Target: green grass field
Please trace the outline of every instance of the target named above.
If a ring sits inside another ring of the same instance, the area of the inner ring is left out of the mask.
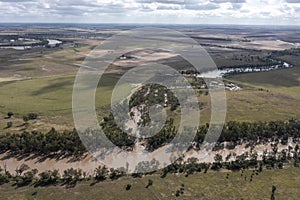
[[[70,114],[72,110],[72,95],[73,87],[75,76],[71,75],[66,76],[55,76],[43,78],[34,78],[30,80],[14,81],[10,82],[6,82],[0,83],[0,112],[5,114],[9,111],[21,116],[26,114],[30,112],[35,112],[41,115],[55,115]],[[106,83],[106,85],[102,86],[97,89],[96,103],[96,107],[100,107],[105,106],[110,103],[110,96],[112,91],[113,85],[116,82],[117,78],[112,76],[108,76],[102,81]]]
[[[228,119],[235,119],[235,115],[240,116],[238,119],[247,120],[283,120],[293,118],[300,118],[299,105],[300,107],[300,67],[295,67],[293,68],[267,72],[243,74],[232,76],[225,78],[243,86],[244,90],[237,92],[227,92],[228,112]]]
[[[254,176],[253,181],[249,181],[252,171],[245,171],[241,177],[241,172],[210,172],[204,175],[203,173],[191,175],[188,178],[182,175],[169,175],[165,178],[160,178],[159,175],[153,175],[140,178],[125,177],[115,181],[106,181],[90,186],[90,182],[79,183],[75,188],[67,189],[62,186],[55,186],[34,188],[33,186],[14,189],[15,188],[7,184],[0,187],[1,199],[30,199],[57,200],[106,199],[104,200],[113,199],[178,199],[241,199],[248,200],[265,199],[270,199],[271,195],[272,185],[276,186],[275,199],[298,199],[300,195],[300,185],[299,187],[300,172],[300,168],[289,167],[288,169],[276,170],[265,170],[258,175]],[[176,191],[182,187],[184,183],[184,193],[178,197],[175,196]],[[148,188],[146,188],[149,179],[153,180],[153,185]],[[127,184],[132,184],[131,189],[127,191],[125,188]],[[229,178],[226,179],[227,173],[229,173]],[[37,195],[32,195],[35,191]]]
[[[295,68],[259,73],[242,74],[228,77],[226,79],[237,83],[243,87],[243,91],[226,91],[227,101],[227,121],[233,120],[248,121],[284,120],[294,118],[300,118],[300,112],[298,108],[300,107],[300,66]],[[75,78],[74,74],[57,76],[34,78],[28,80],[5,82],[0,83],[0,112],[4,117],[8,112],[12,112],[19,118],[31,112],[37,112],[42,118],[51,117],[56,117],[57,121],[53,121],[54,124],[66,121],[72,122],[72,95],[73,85]],[[103,81],[105,85],[101,84],[96,93],[96,105],[99,114],[104,115],[109,114],[108,105],[110,104],[111,94],[114,85],[118,78],[114,76],[107,76]],[[204,123],[208,122],[210,118],[210,109],[204,109],[201,113],[201,122]],[[204,103],[209,103],[209,96],[200,96],[200,101]],[[6,122],[0,122],[1,126],[5,126]]]
[[[17,76],[22,78],[31,77],[38,77],[60,75],[71,74],[75,74],[78,69],[77,64],[81,64],[94,45],[81,44],[80,47],[74,48],[71,43],[67,43],[58,48],[50,49],[52,48],[38,48],[24,51],[10,50],[0,50],[0,57],[1,61],[0,68],[1,72],[0,77],[13,77]],[[94,44],[97,44],[97,41],[94,41]]]
[[[72,108],[72,100],[73,84],[75,79],[75,75],[66,75],[62,76],[56,76],[35,78],[28,80],[5,82],[0,83],[0,132],[19,132],[20,130],[24,130],[22,116],[32,112],[39,114],[39,119],[34,121],[29,122],[28,130],[34,130],[49,131],[53,127],[59,130],[73,129]],[[113,76],[107,76],[102,80],[107,84],[97,88],[95,103],[99,116],[103,117],[109,114],[108,105],[110,105],[112,88],[114,83],[118,80]],[[15,115],[14,119],[4,119],[4,118],[8,112],[13,112]],[[13,125],[12,129],[5,129],[7,121],[12,121],[14,125]]]
[[[5,74],[14,71],[14,67],[24,71],[24,76],[33,76],[33,78],[19,81],[4,82],[0,82],[0,114],[3,118],[8,112],[13,112],[17,118],[21,119],[23,115],[33,112],[38,113],[45,123],[50,122],[51,126],[56,123],[61,124],[68,121],[69,127],[72,127],[72,95],[73,85],[77,68],[69,64],[83,59],[82,57],[91,49],[92,45],[84,45],[75,49],[70,46],[65,45],[63,49],[59,49],[55,51],[49,50],[42,55],[38,55],[38,51],[21,52],[20,58],[23,58],[27,56],[33,59],[28,61],[15,61],[14,65],[8,59],[2,64],[11,66],[13,68],[2,71]],[[300,112],[298,109],[300,106],[300,67],[293,67],[295,68],[266,72],[243,74],[227,77],[226,80],[234,82],[243,87],[243,91],[227,91],[227,121],[235,120],[244,121],[255,121],[284,120],[292,118],[300,118]],[[98,113],[102,116],[108,114],[111,94],[113,88],[113,84],[118,80],[114,75],[106,77],[104,81],[105,85],[97,89],[96,105]],[[210,118],[210,109],[205,106],[201,113],[201,123],[209,122]],[[298,58],[294,56],[286,56],[281,58],[294,64],[298,64]],[[200,96],[200,102],[209,105],[209,96]],[[42,60],[51,71],[46,72],[39,67]],[[1,118],[0,126],[5,127],[7,122]],[[226,59],[222,58],[220,62],[223,65]],[[47,72],[49,76],[35,76],[36,74],[43,75],[47,75]],[[7,52],[11,57],[14,52]]]

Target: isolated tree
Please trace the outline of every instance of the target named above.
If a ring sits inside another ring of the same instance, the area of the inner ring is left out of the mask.
[[[23,120],[25,125],[27,125],[29,120],[30,119],[26,116],[23,116]]]
[[[22,164],[19,168],[16,169],[16,173],[19,175],[21,175],[23,172],[28,170],[29,169],[31,168],[26,164]]]
[[[225,161],[228,162],[232,156],[232,154],[230,153],[225,157]]]
[[[259,167],[258,171],[261,172],[263,171],[263,165],[260,161],[259,166]]]
[[[271,200],[275,200],[275,196],[276,186],[273,185],[272,188]]]
[[[104,181],[106,178],[108,174],[108,170],[104,165],[103,167],[99,166],[99,167],[95,169],[95,180],[98,181]]]
[[[21,180],[17,182],[17,186],[22,187],[22,186],[26,186],[33,182],[35,175],[35,171],[33,170],[31,171],[29,171],[24,174],[21,178]]]
[[[222,155],[218,154],[216,154],[214,158],[215,162],[218,162],[219,163],[223,161]]]
[[[153,181],[150,179],[149,178],[146,188],[148,188],[153,185]]]
[[[34,120],[37,119],[38,115],[35,113],[29,113],[28,116],[29,121],[30,120]]]
[[[82,175],[82,170],[80,169],[75,169],[71,168],[66,170],[65,169],[63,176],[64,183],[68,186],[66,187],[74,187],[79,180],[80,182]]]
[[[126,189],[127,191],[131,189],[132,185],[131,184],[127,184],[126,187]]]
[[[130,112],[130,116],[132,119],[135,115],[134,112]]]
[[[176,197],[179,197],[180,195],[180,190],[177,190],[175,194]]]
[[[15,113],[9,112],[7,114],[8,118],[11,118],[14,114]]]
[[[7,128],[11,128],[13,124],[12,122],[7,122]]]
[[[9,172],[5,172],[5,170],[3,173],[3,170],[0,166],[0,185],[4,184],[9,182],[9,176],[10,176]]]
[[[299,149],[300,149],[298,144],[297,143],[294,149],[295,153],[298,153]]]
[[[60,178],[60,175],[58,170],[53,170],[55,171],[49,171],[43,172],[39,174],[39,178],[37,182],[36,181],[35,186],[40,186],[55,185],[59,182]]]
[[[35,192],[31,192],[33,193],[30,195],[35,196],[37,195],[37,191],[33,191]]]

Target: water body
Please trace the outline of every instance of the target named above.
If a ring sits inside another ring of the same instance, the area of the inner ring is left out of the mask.
[[[32,48],[47,47],[44,45],[25,45],[23,46],[0,46],[0,49],[7,49],[22,50],[32,49]],[[62,44],[62,41],[57,40],[47,39],[48,43],[47,45],[51,47],[54,47],[58,45]],[[33,38],[32,40],[34,40]]]
[[[34,48],[31,46],[1,46],[0,49],[9,49],[20,50],[24,50]]]
[[[230,75],[243,73],[262,72],[270,71],[275,70],[289,68],[293,67],[291,64],[284,62],[281,64],[279,64],[271,66],[252,67],[240,67],[238,68],[234,67],[230,67],[216,70],[210,71],[197,75],[197,77],[208,78],[219,78]]]
[[[48,43],[48,45],[52,46],[56,46],[57,45],[62,44],[62,41],[57,40],[47,39]]]

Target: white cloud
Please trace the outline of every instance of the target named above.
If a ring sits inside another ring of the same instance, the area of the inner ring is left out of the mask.
[[[286,23],[300,25],[300,0],[62,0],[0,0],[0,22],[83,22],[87,23],[92,22],[97,22],[101,23],[106,22],[119,23],[117,22],[140,23],[198,23],[244,23],[267,24]]]

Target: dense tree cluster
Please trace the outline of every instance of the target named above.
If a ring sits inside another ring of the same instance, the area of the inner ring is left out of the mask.
[[[196,158],[190,158],[186,161],[183,161],[182,157],[181,159],[180,157],[177,161],[170,165],[166,167],[162,170],[162,174],[161,177],[163,178],[169,173],[177,174],[177,173],[189,175],[197,172],[198,173],[202,171],[204,171],[205,174],[210,168],[210,165],[212,164],[206,163],[198,163],[198,159]]]
[[[19,134],[13,134],[9,133],[0,135],[0,153],[8,152],[11,155],[25,155],[34,154],[42,156],[52,156],[65,157],[69,156],[80,157],[86,152],[86,150],[81,141],[76,130],[70,131],[59,132],[52,128],[48,133],[43,133],[34,131],[30,133],[26,132]],[[252,145],[274,141],[279,141],[283,144],[287,144],[289,138],[293,138],[294,141],[298,141],[300,137],[300,122],[297,120],[290,120],[288,121],[254,122],[240,122],[232,121],[225,124],[218,142],[216,145],[215,150],[226,147],[227,148],[234,148],[237,144],[246,143]],[[135,137],[131,136],[120,130],[114,120],[112,115],[105,118],[101,125],[108,139],[118,146],[128,150],[134,146],[135,141]],[[152,137],[144,139],[147,150],[152,151],[170,142],[177,135],[177,130],[172,119],[167,121],[161,131]],[[210,139],[205,137],[209,127],[209,124],[198,127],[198,128],[194,141],[194,147],[200,147],[204,140],[209,143]],[[97,142],[97,133],[93,134],[89,131],[86,135],[85,139],[91,141],[87,144],[90,146],[95,145],[95,148],[99,147]],[[98,138],[98,142],[103,140]],[[224,142],[228,143],[224,147]],[[186,134],[190,134],[188,131]]]
[[[57,185],[59,183],[60,179],[61,178],[58,170],[52,170],[54,171],[49,170],[41,173],[40,173],[36,181],[35,186],[40,186]]]
[[[220,136],[218,142],[220,143],[216,146],[222,145],[223,142],[228,142],[227,147],[229,148],[231,144],[233,149],[235,145],[242,143],[263,143],[278,140],[280,140],[282,144],[287,144],[289,138],[293,138],[296,142],[300,137],[300,121],[293,119],[292,120],[284,121],[257,122],[243,122],[231,121],[225,124],[223,128]],[[209,125],[207,124],[198,128],[196,136],[194,140],[197,144],[198,147],[204,140],[209,127]]]
[[[220,137],[219,142],[229,141],[233,142],[237,142],[241,140],[246,141],[258,141],[265,142],[280,139],[282,144],[287,144],[289,136],[295,139],[300,138],[300,121],[293,119],[288,121],[282,121],[260,122],[242,122],[232,121],[227,123],[224,127],[222,133]]]
[[[104,118],[104,120],[101,124],[103,131],[109,140],[117,146],[122,147],[133,147],[135,139],[133,136],[129,135],[120,129],[114,119],[113,115],[111,113],[109,116]]]
[[[295,56],[299,56],[300,54],[300,48],[291,48],[293,49],[288,49],[281,51],[272,51],[272,53],[270,57],[275,58],[281,56],[290,55]]]
[[[171,110],[176,110],[179,104],[178,100],[174,95],[171,90],[170,90],[165,87],[158,84],[149,84],[151,85],[146,85],[142,87],[139,91],[133,94],[130,100],[129,104],[130,108],[144,104],[145,105],[149,107],[158,104],[165,107],[170,106]]]
[[[173,124],[173,120],[170,120],[166,122],[166,124],[157,134],[152,137],[146,139],[146,146],[149,151],[152,151],[166,144],[167,144],[173,140],[177,133],[176,127]]]
[[[86,152],[85,148],[82,144],[80,138],[75,130],[70,131],[59,132],[52,128],[47,134],[43,133],[34,131],[30,133],[26,132],[19,134],[12,134],[8,133],[6,134],[0,135],[0,152],[3,153],[8,152],[12,156],[17,155],[15,156],[21,155],[34,154],[42,156],[54,156],[52,155],[61,156],[76,156],[74,157],[82,156],[84,152]]]

